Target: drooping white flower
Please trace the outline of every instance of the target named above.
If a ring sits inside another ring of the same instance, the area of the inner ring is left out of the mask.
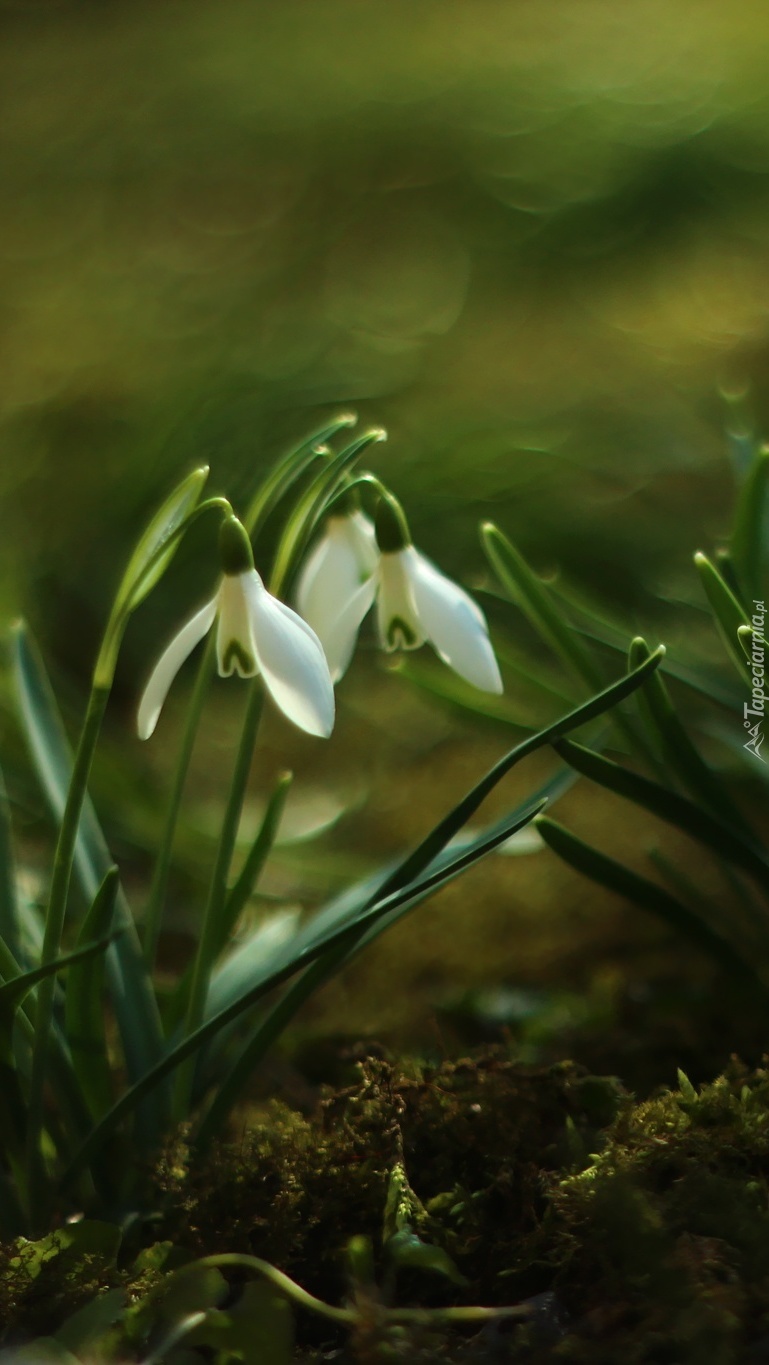
[[[339,641],[340,649],[329,654],[328,624],[330,617],[338,612],[376,572],[379,558],[373,523],[358,508],[333,514],[328,520],[325,531],[305,563],[297,587],[296,600],[300,613],[313,629],[321,636],[334,682],[343,675],[349,664],[355,644],[356,632],[346,633]]]
[[[183,662],[216,621],[218,673],[222,676],[262,676],[266,688],[281,711],[300,728],[313,735],[328,737],[334,725],[334,692],[323,648],[315,632],[299,615],[268,592],[255,568],[249,538],[237,518],[227,517],[220,531],[220,549],[224,574],[215,597],[185,623],[158,660],[142,695],[138,713],[138,735],[145,740],[153,733],[168,690]]]
[[[334,681],[343,675],[352,655],[361,622],[376,599],[378,632],[381,646],[389,652],[397,648],[414,649],[429,641],[440,658],[464,679],[481,690],[498,694],[504,689],[483,613],[466,592],[443,574],[413,546],[403,513],[394,498],[384,496],[378,506],[375,536],[378,555],[375,565],[363,582],[355,583],[352,572],[346,569],[344,575],[337,569],[342,557],[336,561],[333,574],[324,569],[330,558],[327,543],[323,559],[319,555],[311,581],[312,592],[302,596],[311,603],[312,623],[322,643]],[[349,548],[350,532],[348,527],[346,543]]]

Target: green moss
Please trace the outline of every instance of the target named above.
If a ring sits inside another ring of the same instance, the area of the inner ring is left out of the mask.
[[[0,1313],[11,1338],[47,1330],[97,1293],[120,1287],[127,1304],[114,1338],[116,1357],[139,1356],[154,1324],[165,1274],[182,1259],[222,1251],[252,1253],[280,1266],[312,1292],[335,1303],[349,1294],[346,1249],[351,1239],[373,1248],[373,1271],[357,1293],[394,1295],[400,1304],[513,1303],[536,1296],[542,1310],[503,1339],[509,1361],[645,1365],[739,1365],[769,1332],[769,1071],[738,1066],[698,1090],[682,1074],[679,1088],[636,1103],[614,1079],[592,1076],[570,1063],[542,1069],[510,1062],[502,1052],[434,1067],[392,1065],[378,1058],[360,1064],[356,1085],[327,1093],[309,1118],[274,1102],[254,1116],[244,1137],[196,1160],[182,1136],[157,1168],[156,1197],[163,1223],[153,1230],[165,1238],[128,1269],[116,1262],[115,1230],[88,1223],[67,1227],[40,1243],[3,1248],[0,1258]],[[384,1329],[374,1310],[347,1344],[349,1361],[481,1361],[490,1335],[461,1337],[424,1324],[418,1330]],[[405,1260],[396,1273],[386,1245],[396,1230],[412,1235],[436,1253]],[[320,1342],[329,1343],[329,1326],[300,1313],[298,1328],[307,1362]],[[212,1294],[230,1293],[218,1277]],[[237,1298],[237,1273],[227,1274]]]
[[[605,1145],[584,1170],[550,1182],[551,1216],[556,1239],[554,1253],[561,1264],[555,1281],[580,1325],[557,1353],[564,1360],[692,1361],[737,1362],[747,1343],[764,1330],[769,1309],[769,1078],[763,1069],[746,1076],[737,1065],[727,1074],[695,1093],[684,1077],[682,1089],[624,1108],[606,1135]]]
[[[311,1120],[272,1103],[250,1127],[241,1144],[220,1147],[204,1164],[188,1160],[185,1151],[170,1153],[160,1173],[166,1204],[166,1232],[197,1252],[247,1251],[271,1260],[322,1295],[338,1300],[345,1288],[341,1254],[349,1238],[364,1232],[381,1252],[383,1221],[392,1172],[402,1167],[408,1178],[408,1201],[421,1237],[445,1248],[471,1283],[471,1297],[496,1302],[541,1289],[548,1276],[538,1264],[546,1202],[542,1177],[571,1162],[566,1120],[586,1151],[592,1149],[598,1133],[597,1119],[606,1122],[615,1114],[620,1094],[616,1081],[590,1077],[571,1063],[543,1069],[513,1064],[501,1054],[439,1066],[398,1069],[379,1059],[361,1064],[359,1084],[327,1095]],[[416,1281],[404,1289],[420,1298],[426,1285]],[[445,1286],[431,1286],[440,1301],[448,1294]]]

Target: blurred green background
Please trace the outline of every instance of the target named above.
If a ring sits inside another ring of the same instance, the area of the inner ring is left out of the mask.
[[[11,609],[33,587],[35,608],[59,626],[58,647],[93,633],[138,517],[192,462],[211,461],[214,481],[238,496],[276,453],[338,407],[351,407],[392,434],[379,464],[408,503],[425,548],[467,569],[475,559],[475,516],[491,511],[545,561],[558,560],[616,592],[651,573],[683,524],[698,539],[719,530],[727,469],[717,385],[764,379],[769,301],[769,16],[759,3],[658,3],[366,0],[185,0],[181,3],[4,4],[1,15],[0,393],[3,596]]]
[[[769,15],[763,3],[596,0],[176,0],[71,4],[0,3],[0,608],[30,614],[66,699],[78,701],[112,589],[139,525],[159,497],[193,464],[211,463],[211,485],[241,505],[270,460],[335,412],[350,408],[391,434],[372,462],[407,504],[418,545],[468,582],[483,571],[475,523],[491,514],[544,571],[561,570],[631,626],[660,612],[660,599],[697,598],[689,556],[725,531],[731,498],[727,394],[747,394],[757,429],[769,430],[765,382],[769,357]],[[212,574],[193,546],[183,548],[163,590],[148,601],[126,640],[115,705],[127,719],[150,660],[172,622],[207,590]],[[101,774],[104,798],[123,816],[127,846],[138,847],[155,826],[144,763],[157,764],[158,804],[168,778],[162,736],[155,749]],[[342,775],[393,719],[395,679],[345,683],[349,717],[334,760]],[[447,741],[444,718],[425,720],[421,702],[398,722],[395,768]],[[223,714],[196,782],[201,806],[228,759],[234,732]],[[393,795],[379,798],[390,813],[370,840],[385,850],[402,842]],[[488,736],[456,770],[465,786],[504,741]],[[274,759],[298,744],[277,725]],[[130,800],[134,780],[146,806]],[[382,710],[364,717],[373,696]]]

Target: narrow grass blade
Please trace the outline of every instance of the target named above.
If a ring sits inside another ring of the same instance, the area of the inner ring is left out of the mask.
[[[105,970],[103,957],[90,956],[70,969],[65,1000],[64,1026],[74,1069],[83,1095],[93,1115],[97,1117],[108,1109],[112,1101],[112,1084],[104,1021],[103,993]],[[78,938],[78,946],[110,934],[119,886],[118,869],[114,867],[108,871],[82,924]]]
[[[383,895],[406,884],[420,873],[473,816],[486,797],[503,777],[517,764],[532,753],[605,713],[634,692],[659,664],[665,652],[661,645],[645,662],[555,722],[523,741],[502,758],[458,804],[396,868],[385,881],[378,894]]]
[[[254,890],[276,838],[293,775],[286,772],[279,777],[269,801],[261,824],[239,876],[227,896],[221,913],[215,920],[215,937],[212,942],[212,963],[218,959],[229,941],[241,914]],[[193,963],[191,963],[177,985],[166,1017],[168,1029],[173,1030],[183,1018],[188,1007],[193,975]]]
[[[242,997],[262,977],[270,974],[295,951],[300,912],[297,908],[286,908],[272,913],[236,946],[213,974],[206,1002],[206,1018],[213,1017]]]
[[[718,856],[750,873],[765,889],[769,889],[769,861],[758,846],[741,837],[731,828],[684,796],[674,793],[654,782],[573,741],[561,740],[554,744],[555,751],[578,772],[605,788],[658,816],[697,840]]]
[[[417,903],[450,881],[467,867],[495,848],[533,818],[543,808],[541,801],[527,811],[524,818],[519,818],[494,833],[481,846],[459,854],[438,871],[431,873],[400,890],[386,894],[357,918],[354,924],[340,926],[330,933],[325,941],[308,947],[298,958],[292,955],[291,960],[275,969],[230,1006],[206,1021],[174,1047],[169,1049],[158,1064],[122,1095],[110,1111],[97,1123],[61,1178],[61,1186],[65,1186],[99,1150],[124,1117],[131,1113],[153,1089],[220,1031],[275,988],[309,965],[327,949],[343,945],[345,953],[361,931],[396,908]]]
[[[740,627],[750,625],[744,609],[711,561],[699,551],[694,557],[694,561],[728,655],[744,682],[749,675],[746,658],[739,642],[738,631]]]
[[[131,911],[121,890],[117,893],[115,919],[122,932],[107,952],[106,967],[129,1078],[135,1080],[155,1065],[163,1051],[163,1039],[156,999],[143,959]],[[72,753],[49,681],[34,642],[22,624],[14,631],[14,677],[25,735],[42,788],[56,821],[62,820],[72,768]],[[91,903],[113,862],[90,800],[86,797],[79,825],[74,869],[86,899]],[[162,1095],[152,1099],[153,1114],[147,1114],[142,1136],[159,1135],[164,1124]]]
[[[702,758],[681,722],[664,681],[657,672],[649,677],[636,695],[641,713],[649,731],[658,743],[665,763],[690,793],[723,821],[738,829],[746,829],[746,823],[721,783]],[[650,656],[651,650],[640,635],[632,641],[628,656],[629,667],[634,667]]]
[[[763,599],[766,563],[765,524],[767,509],[767,485],[769,470],[769,448],[763,447],[756,454],[740,489],[730,541],[731,556],[745,605],[749,609],[753,601]]]
[[[0,771],[0,935],[15,958],[20,959],[20,933],[19,916],[16,889],[10,810],[3,776]]]
[[[134,549],[118,589],[112,611],[113,617],[122,611],[132,611],[140,604],[163,575],[180,544],[179,537],[174,534],[197,505],[209,472],[208,467],[204,466],[195,470],[180,483],[165,500],[153,517]],[[159,554],[165,541],[169,541],[167,553]]]
[[[545,804],[543,800],[508,819],[504,825],[455,857],[441,869],[414,883],[396,903],[386,918],[378,914],[371,924],[366,913],[359,922],[339,931],[336,942],[313,963],[284,995],[241,1046],[214,1098],[199,1129],[196,1140],[199,1146],[205,1146],[217,1132],[239,1098],[250,1074],[305,1001],[328,981],[360,947],[420,904],[442,886],[532,821]]]
[[[696,913],[711,922],[717,922],[723,912],[718,903],[719,888],[711,884],[712,878],[708,878],[708,889],[713,894],[706,896],[702,890],[673,859],[669,858],[658,849],[650,848],[646,854],[672,890]],[[752,894],[753,888],[745,884],[745,878],[740,875],[729,865],[719,861],[719,866],[725,882],[737,903],[737,916],[741,922],[739,926],[755,941],[762,942],[766,936],[766,912],[762,903],[758,903]]]
[[[238,877],[228,894],[219,926],[219,937],[214,949],[217,958],[228,942],[242,912],[256,888],[264,866],[271,852],[278,833],[293,776],[292,772],[285,772],[279,776],[269,799],[261,824]]]
[[[751,966],[725,937],[666,890],[592,847],[559,824],[545,817],[539,817],[537,827],[546,844],[568,864],[598,884],[660,918],[689,939],[718,962],[755,987],[765,996],[768,990]]]
[[[89,942],[68,953],[63,954],[53,961],[42,964],[38,967],[16,975],[10,980],[0,984],[0,1014],[5,1016],[12,1015],[32,988],[41,981],[66,969],[104,952],[115,937],[113,933],[95,942]]]
[[[326,941],[330,932],[343,925],[350,925],[376,901],[378,890],[385,882],[380,872],[365,879],[335,898],[312,916],[299,932],[296,943],[298,950]],[[523,804],[475,834],[456,835],[429,864],[430,873],[440,871],[456,856],[459,847],[466,853],[481,846],[486,839],[499,833],[512,822],[524,818],[531,808],[544,802],[553,805],[577,780],[577,774],[567,766],[561,766],[556,773],[534,791]],[[389,877],[399,865],[395,860],[385,872]]]
[[[530,568],[523,557],[504,534],[493,523],[485,523],[481,529],[482,544],[491,565],[514,602],[520,604],[537,631],[584,682],[592,688],[599,688],[604,684],[600,670],[568,624],[555,604],[547,586]]]
[[[281,918],[267,937],[261,960],[247,959],[246,945],[224,964],[213,983],[209,999],[210,1014],[226,1007],[256,983],[262,975],[272,972],[291,955],[295,957],[328,943],[333,933],[343,928],[354,928],[356,922],[376,901],[376,891],[382,880],[381,872],[366,878],[336,897],[286,939],[285,949],[275,937],[275,932],[280,933]],[[487,840],[507,837],[505,832],[522,828],[533,818],[532,812],[547,803],[552,804],[578,780],[574,771],[565,765],[530,795],[526,802],[475,834],[456,837],[429,866],[430,874],[440,873],[461,853],[466,856],[486,849]],[[364,925],[362,933],[350,939],[338,964],[331,954],[323,959],[326,964],[324,979],[329,979],[340,965],[345,965],[413,907],[411,901],[404,910],[400,904],[389,914]],[[229,1035],[224,1029],[207,1049],[204,1074],[210,1074]]]
[[[339,432],[354,425],[357,419],[353,414],[343,414],[318,430],[280,460],[263,482],[249,504],[243,522],[252,537],[257,535],[267,517],[296,482],[321,457],[320,449]]]
[[[583,682],[593,689],[602,687],[604,682],[602,671],[569,622],[563,615],[557,599],[539,577],[533,573],[523,557],[495,525],[486,522],[481,529],[482,542],[489,561],[513,600],[521,605],[539,634]],[[653,770],[656,766],[654,755],[630,718],[618,711],[613,718],[614,724],[630,746]]]
[[[735,598],[743,605],[743,594],[730,552],[722,546],[715,550],[715,564],[718,572]]]
[[[431,696],[436,698],[462,714],[470,713],[482,720],[509,726],[526,733],[534,733],[534,726],[521,718],[519,709],[505,696],[498,697],[478,692],[444,667],[434,668],[420,660],[409,659],[402,662],[398,669],[399,674]]]
[[[670,858],[657,848],[651,848],[646,851],[650,861],[676,895],[696,914],[703,905],[708,905],[709,912],[713,912],[714,908],[712,900],[704,895],[701,889],[682,869],[674,859]]]
[[[660,666],[660,673],[683,684],[712,702],[723,707],[731,713],[741,708],[743,695],[737,688],[732,688],[719,677],[707,674],[704,668],[691,668],[669,654]],[[559,593],[559,597],[574,618],[574,628],[585,638],[624,658],[627,654],[627,635],[595,613],[575,604]]]
[[[285,981],[329,947],[345,941],[345,952],[368,924],[413,897],[418,898],[456,874],[515,832],[526,820],[495,834],[490,842],[458,856],[446,866],[418,881],[420,876],[473,815],[495,786],[516,764],[535,751],[602,714],[630,695],[659,663],[665,652],[662,646],[643,664],[567,715],[510,751],[385,879],[353,923],[333,930],[326,941],[314,944],[257,984],[248,994],[194,1030],[128,1090],[98,1124],[69,1169],[67,1179],[77,1172],[123,1118],[135,1108],[138,1102],[220,1030],[271,989]]]
[[[386,440],[386,434],[380,429],[374,429],[365,433],[335,455],[328,458],[325,466],[321,468],[301,497],[287,525],[278,548],[270,582],[270,591],[277,596],[283,595],[290,586],[290,581],[308,544],[314,529],[328,502],[335,494],[346,472],[371,445]]]

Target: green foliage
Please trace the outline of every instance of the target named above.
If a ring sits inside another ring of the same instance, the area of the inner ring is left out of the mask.
[[[12,1118],[7,1149],[17,1193],[0,1202],[6,1233],[45,1231],[56,1212],[72,1206],[94,1212],[139,1198],[143,1169],[127,1157],[135,1150],[145,1163],[175,1124],[191,1123],[192,1142],[204,1148],[219,1134],[259,1062],[307,998],[392,924],[528,824],[570,781],[562,771],[487,828],[463,833],[481,804],[521,761],[611,711],[648,680],[663,656],[660,650],[507,752],[411,850],[298,924],[290,914],[257,929],[231,954],[228,945],[278,835],[289,778],[280,778],[238,877],[232,878],[233,857],[262,709],[262,688],[252,682],[192,964],[172,985],[161,1010],[153,970],[179,808],[212,662],[212,650],[204,651],[159,849],[142,949],[139,930],[88,794],[89,776],[114,669],[115,654],[128,617],[162,577],[183,535],[200,515],[213,510],[230,524],[234,514],[226,498],[199,501],[207,470],[197,470],[172,491],[139,539],[109,614],[83,727],[73,752],[39,652],[25,625],[14,629],[13,676],[21,723],[36,774],[58,830],[51,882],[42,914],[28,903],[21,912],[12,896],[9,829],[3,915],[11,940],[24,945],[25,960],[18,962],[0,939],[0,1006],[7,1002],[4,1053]],[[350,480],[359,458],[383,438],[380,430],[367,431],[334,453],[323,443],[351,422],[346,416],[326,426],[279,462],[250,500],[249,519],[257,533],[267,515],[283,516],[270,582],[275,590],[289,584],[316,529]],[[460,1282],[448,1256],[407,1219],[387,1233],[391,1267],[424,1265]],[[358,478],[359,488],[382,496],[383,485],[372,476]],[[77,891],[86,901],[79,914]]]
[[[611,760],[596,749],[556,735],[552,741],[555,750],[575,772],[686,834],[704,849],[727,894],[716,904],[656,847],[644,852],[669,885],[663,886],[548,818],[539,818],[538,829],[548,846],[575,869],[624,899],[660,917],[739,978],[757,1001],[764,1000],[769,986],[769,863],[752,821],[742,810],[726,776],[724,758],[719,769],[705,758],[691,734],[690,710],[710,747],[714,709],[729,702],[737,737],[743,734],[743,712],[752,697],[747,649],[765,648],[762,633],[749,620],[757,603],[759,612],[766,592],[765,538],[766,452],[752,444],[737,499],[730,544],[734,563],[726,553],[719,556],[720,569],[703,554],[694,555],[713,621],[729,658],[736,665],[744,690],[732,699],[718,675],[711,680],[669,651],[659,669],[646,676],[634,696],[639,718],[612,713],[622,762]],[[482,537],[492,567],[512,603],[523,608],[543,643],[584,679],[600,678],[601,647],[624,648],[620,633],[584,607],[575,612],[559,584],[544,584],[497,527],[483,526]],[[731,739],[730,749],[738,749],[742,762],[740,776],[765,761],[760,753],[763,719],[759,699],[748,729],[758,714],[758,741],[752,751]],[[638,635],[625,647],[631,669],[654,657],[644,639]],[[683,713],[662,675],[666,673],[687,691],[682,693],[688,709]],[[703,717],[693,703],[695,691],[711,701],[711,717]]]

